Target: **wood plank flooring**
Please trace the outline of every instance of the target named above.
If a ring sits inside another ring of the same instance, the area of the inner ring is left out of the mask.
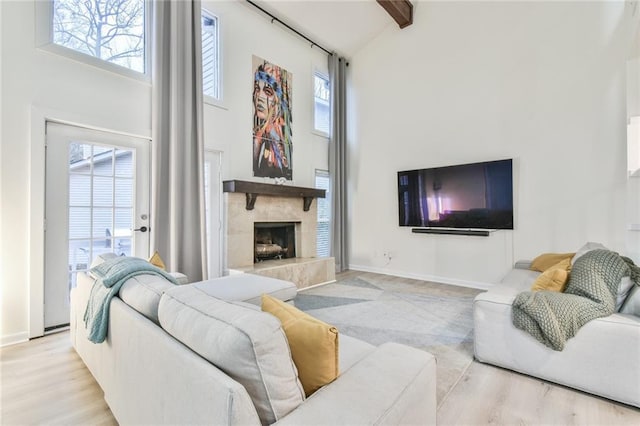
[[[628,406],[496,367],[478,363],[474,361],[440,404],[438,410],[438,424],[443,425],[640,425],[640,409]],[[103,398],[103,393],[70,344],[69,331],[65,331],[0,349],[0,425],[113,425],[117,424]],[[393,277],[394,282],[402,283],[404,279]],[[343,276],[353,276],[352,270]]]
[[[103,393],[91,374],[73,348],[70,341],[69,332],[65,331],[0,349],[0,424],[5,425],[118,425],[103,398]]]
[[[443,425],[579,425],[583,426],[628,425],[640,425],[640,409],[616,403],[612,401],[507,370],[474,361],[448,395],[438,409],[438,424]]]

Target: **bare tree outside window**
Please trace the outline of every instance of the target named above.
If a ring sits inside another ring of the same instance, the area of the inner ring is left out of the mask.
[[[54,0],[53,17],[53,39],[54,43],[139,72],[145,73],[145,49],[144,0]]]

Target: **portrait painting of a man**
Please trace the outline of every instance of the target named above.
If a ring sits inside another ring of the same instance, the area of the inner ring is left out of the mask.
[[[258,57],[253,56],[253,166],[254,176],[292,179],[292,168],[291,93],[292,75],[284,69]]]

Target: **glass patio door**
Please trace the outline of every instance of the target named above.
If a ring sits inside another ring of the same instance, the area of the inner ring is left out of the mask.
[[[45,225],[45,304],[44,309],[45,331],[69,324],[69,292],[76,284],[77,274],[87,270],[95,257],[103,253],[111,252],[121,255],[149,257],[149,160],[150,140],[49,122],[47,124]]]

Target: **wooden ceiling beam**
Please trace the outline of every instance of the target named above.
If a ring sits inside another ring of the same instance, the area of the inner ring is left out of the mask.
[[[413,23],[413,7],[411,2],[407,0],[376,0],[398,24],[401,29],[407,27]]]

